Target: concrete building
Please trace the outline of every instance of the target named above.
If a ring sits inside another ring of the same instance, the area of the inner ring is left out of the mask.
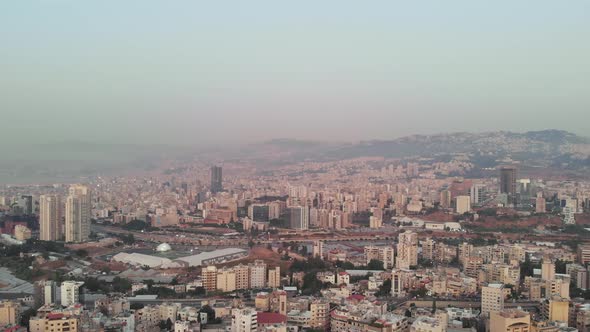
[[[383,246],[367,246],[363,248],[366,260],[367,266],[371,260],[375,260],[382,261],[385,269],[390,269],[394,267],[395,257],[395,252],[393,247]]]
[[[61,283],[61,306],[67,307],[77,303],[79,303],[79,291],[80,287],[84,284],[83,282],[71,281],[65,281]]]
[[[499,181],[500,185],[500,193],[508,195],[508,203],[514,205],[515,203],[517,182],[517,168],[513,166],[501,166],[500,169],[500,177]]]
[[[416,318],[410,328],[410,332],[446,332],[447,328],[446,323],[434,317],[423,316]]]
[[[47,305],[51,304],[56,303],[57,299],[57,287],[54,281],[49,280],[44,282],[43,283],[43,288],[44,304]]]
[[[578,246],[577,251],[577,255],[578,263],[584,266],[588,263],[590,263],[590,245],[582,244]]]
[[[456,199],[456,213],[459,214],[463,214],[471,211],[471,200],[470,196],[462,195],[464,196],[457,196]]]
[[[489,317],[490,313],[502,311],[504,308],[504,297],[505,297],[503,284],[489,284],[486,286],[482,287],[481,308],[482,315]]]
[[[232,268],[234,270],[236,277],[236,289],[242,290],[249,289],[250,287],[250,270],[248,266],[246,265],[241,264],[237,265]]]
[[[546,213],[546,202],[545,198],[541,196],[542,197],[536,197],[535,203],[536,201],[535,212],[538,213]]]
[[[256,332],[258,328],[257,319],[257,313],[254,309],[248,308],[243,309],[232,309],[232,315],[231,332]]]
[[[65,231],[66,242],[83,242],[87,240],[90,232],[91,207],[91,192],[89,187],[82,185],[72,185],[69,189],[69,194],[66,200]]]
[[[21,307],[18,302],[8,301],[2,301],[0,304],[0,326],[15,325],[19,323],[19,320],[21,311]]]
[[[542,264],[542,272],[541,277],[542,279],[547,281],[551,281],[555,279],[555,264],[549,260],[545,261],[545,259]]]
[[[217,270],[217,279],[216,284],[217,290],[224,292],[232,292],[236,290],[236,272],[231,268],[225,267]]]
[[[422,241],[422,257],[427,260],[434,261],[435,257],[435,241],[431,238],[427,238],[426,240]]]
[[[213,265],[206,267],[202,269],[201,273],[203,286],[204,287],[206,291],[215,291],[217,288],[217,268]]]
[[[310,323],[310,327],[321,330],[328,330],[329,325],[330,321],[330,302],[323,299],[315,299],[310,305],[311,318]]]
[[[382,219],[379,218],[374,216],[370,216],[369,219],[369,227],[373,229],[377,229],[382,227],[383,225]]]
[[[25,241],[31,238],[32,234],[31,229],[23,225],[16,225],[14,228],[14,236],[17,240],[21,241]]]
[[[276,267],[268,269],[268,287],[271,288],[279,288],[281,285],[281,281],[280,266],[276,266]]]
[[[79,321],[77,317],[68,315],[61,313],[50,313],[43,317],[35,317],[31,318],[30,322],[29,331],[32,332],[71,332],[79,330]]]
[[[295,206],[289,208],[289,214],[290,228],[295,229],[304,230],[309,229],[309,209],[305,206]]]
[[[213,194],[223,191],[223,184],[222,167],[218,166],[212,166],[211,169],[211,182],[210,189]]]
[[[519,310],[511,309],[513,310],[504,310],[490,313],[490,332],[527,332],[531,331],[531,321],[530,314],[526,312]]]
[[[541,314],[547,321],[569,322],[569,300],[564,298],[556,297],[551,297],[553,298],[546,299],[541,302]]]
[[[263,288],[267,286],[266,281],[267,267],[266,263],[262,260],[256,260],[253,264],[249,264],[250,274],[250,288]]]
[[[416,266],[418,262],[418,237],[416,233],[409,231],[399,234],[398,238],[396,267],[399,269],[408,269],[412,266]]]
[[[39,214],[40,232],[40,240],[47,241],[56,241],[62,239],[63,233],[62,224],[63,212],[60,195],[41,195],[39,203],[40,215]]]

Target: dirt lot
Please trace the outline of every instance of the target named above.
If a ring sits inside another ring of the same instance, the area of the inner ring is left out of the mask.
[[[218,267],[229,266],[234,266],[240,264],[245,264],[254,263],[255,260],[260,259],[265,261],[268,266],[272,267],[276,266],[280,266],[282,271],[287,271],[291,264],[289,261],[281,260],[281,255],[275,252],[264,247],[254,247],[250,252],[249,256],[242,259],[218,265]]]

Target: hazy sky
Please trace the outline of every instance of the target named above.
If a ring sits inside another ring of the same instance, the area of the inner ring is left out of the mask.
[[[406,134],[455,131],[564,129],[588,136],[590,108],[590,0],[548,1],[391,1],[141,1],[19,0],[0,2],[0,141],[5,143],[78,139],[84,141],[170,143],[178,144],[258,140],[274,138],[349,140],[398,137]]]

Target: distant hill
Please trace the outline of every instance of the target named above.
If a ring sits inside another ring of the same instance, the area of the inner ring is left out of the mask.
[[[467,133],[463,132],[431,135],[413,135],[391,140],[376,140],[364,141],[352,144],[342,144],[287,140],[274,140],[251,147],[243,152],[248,154],[251,159],[265,159],[270,162],[280,156],[282,163],[310,160],[322,161],[369,157],[400,158],[423,157],[446,159],[453,155],[460,154],[468,155],[473,163],[481,167],[492,167],[506,159],[523,162],[532,166],[543,167],[584,168],[590,167],[590,140],[566,131],[554,130],[545,130],[520,133],[502,131],[479,133]]]

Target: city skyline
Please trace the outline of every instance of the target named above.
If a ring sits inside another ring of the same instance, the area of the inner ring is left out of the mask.
[[[53,0],[0,2],[0,124],[0,327],[9,332],[189,332],[212,331],[253,332],[460,332],[590,332],[590,133],[587,119],[590,107],[590,42],[590,2],[581,0],[560,3],[546,0],[489,3],[463,0],[449,2],[343,1],[298,2],[100,1]]]

